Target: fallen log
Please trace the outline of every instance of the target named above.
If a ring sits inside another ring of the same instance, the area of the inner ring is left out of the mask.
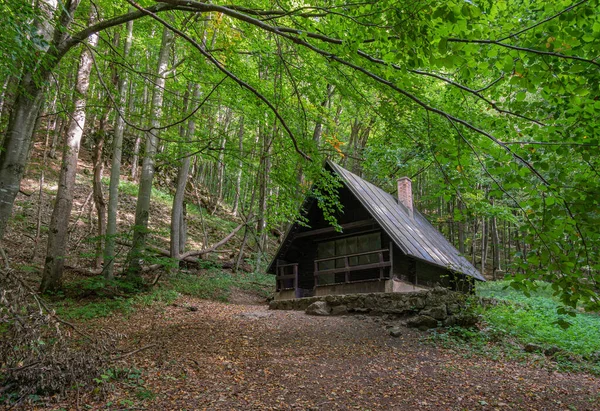
[[[245,223],[237,226],[236,228],[220,241],[211,247],[205,249],[199,250],[194,250],[184,253],[179,256],[179,260],[194,263],[198,263],[199,259],[193,257],[204,255],[213,252],[217,252],[217,248],[223,245],[227,242],[245,225]],[[171,255],[170,250],[151,245],[146,245],[147,249],[155,252],[163,256],[170,257]],[[127,241],[117,240],[116,242],[121,245],[131,247],[131,243]]]

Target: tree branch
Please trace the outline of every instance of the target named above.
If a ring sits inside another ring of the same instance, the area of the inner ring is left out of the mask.
[[[515,50],[527,52],[542,55],[552,56],[555,57],[580,61],[589,63],[600,67],[600,63],[595,61],[594,59],[588,59],[576,56],[565,55],[565,54],[553,52],[539,50],[507,44],[500,41],[494,40],[472,39],[448,38],[448,42],[466,43],[477,44],[490,44],[499,46]]]
[[[518,36],[518,35],[530,30],[556,18],[565,13],[579,6],[584,3],[588,2],[590,0],[584,0],[572,5],[553,15],[543,20],[525,28],[515,33],[513,33],[505,37],[499,39],[496,41],[504,41],[511,38]]]
[[[241,86],[249,91],[266,104],[275,115],[286,131],[291,139],[296,152],[307,160],[312,161],[311,157],[302,151],[299,147],[296,139],[293,133],[281,115],[271,102],[256,89],[254,87],[242,80],[230,71],[219,61],[211,54],[205,51],[201,45],[189,36],[176,28],[152,12],[145,9],[132,0],[127,0],[131,5],[144,12],[187,41],[195,48],[222,72]],[[212,6],[220,9],[222,7],[216,6]],[[214,11],[218,10],[210,10]]]

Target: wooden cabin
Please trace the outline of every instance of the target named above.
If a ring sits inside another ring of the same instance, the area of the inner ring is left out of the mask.
[[[439,285],[457,290],[470,290],[474,280],[486,281],[472,264],[461,255],[456,248],[413,207],[411,181],[407,178],[398,179],[398,198],[393,196],[333,162],[327,161],[325,168],[336,175],[343,184],[338,193],[343,211],[336,216],[341,232],[336,231],[325,219],[322,211],[313,198],[306,198],[302,211],[308,222],[309,228],[295,223],[287,230],[282,243],[267,271],[276,275],[276,299],[288,299],[322,295],[383,292],[413,292]]]

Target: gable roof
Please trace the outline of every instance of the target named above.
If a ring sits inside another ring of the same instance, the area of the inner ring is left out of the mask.
[[[411,218],[408,209],[393,196],[383,190],[331,161],[327,161],[327,163],[368,211],[400,250],[404,253],[415,258],[453,271],[471,276],[482,281],[486,281],[479,272],[439,231],[432,226],[424,216],[415,209]]]
[[[403,253],[416,259],[485,281],[484,277],[479,272],[439,231],[432,226],[424,216],[415,209],[411,218],[407,208],[393,196],[376,186],[329,160],[325,163],[335,172],[350,191],[359,201]],[[269,267],[267,272],[272,272],[279,254],[288,247],[299,225],[295,223],[290,226],[279,249]]]

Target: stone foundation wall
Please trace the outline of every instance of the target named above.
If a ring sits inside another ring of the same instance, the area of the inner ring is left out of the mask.
[[[313,302],[324,301],[331,307],[344,307],[346,312],[379,314],[412,315],[428,309],[442,307],[448,312],[458,312],[464,305],[466,298],[465,294],[438,287],[431,290],[407,293],[380,293],[336,295],[320,296],[297,299],[270,301],[270,309],[291,310],[306,310]],[[337,309],[338,313],[345,310]]]

